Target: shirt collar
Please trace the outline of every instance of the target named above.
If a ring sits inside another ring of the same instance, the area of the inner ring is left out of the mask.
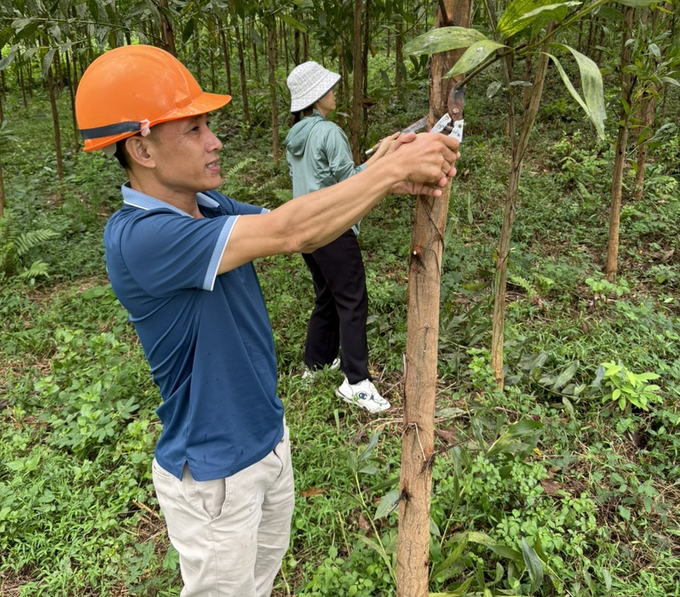
[[[129,182],[122,185],[121,190],[123,198],[123,204],[144,210],[163,209],[168,209],[191,218],[191,216],[182,210],[168,203],[150,196],[131,188]],[[198,204],[212,209],[220,209],[219,203],[204,193],[196,193],[196,200]]]

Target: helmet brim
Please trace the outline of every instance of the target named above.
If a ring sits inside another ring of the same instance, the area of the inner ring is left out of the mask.
[[[231,101],[231,96],[204,92],[191,101],[188,105],[175,109],[159,118],[149,122],[150,127],[166,122],[199,115],[213,111],[223,107]],[[140,134],[136,131],[107,136],[94,139],[86,139],[84,145],[84,151],[94,151],[106,147],[126,138]]]

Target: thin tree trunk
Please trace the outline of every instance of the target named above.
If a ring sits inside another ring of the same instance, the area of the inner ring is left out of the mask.
[[[0,219],[3,217],[6,205],[6,199],[3,174],[2,163],[0,159]],[[4,120],[3,103],[2,99],[2,94],[0,94],[0,125]]]
[[[400,94],[403,90],[403,75],[402,75],[404,67],[403,62],[403,42],[402,38],[403,24],[401,18],[396,25],[395,42],[395,86]]]
[[[450,183],[444,190],[443,196],[437,199],[421,196],[417,199],[409,269],[407,338],[405,362],[405,389],[400,488],[397,558],[397,597],[428,597],[430,497],[434,459],[434,421],[437,375],[441,266],[450,188]],[[441,78],[450,69],[463,51],[437,53],[432,56],[429,122],[431,126],[447,109],[448,92],[455,81]],[[472,3],[453,0],[442,0],[439,5],[447,12],[438,16],[438,27],[454,25],[470,27]]]
[[[498,388],[502,390],[504,385],[503,366],[504,325],[508,259],[518,196],[522,165],[541,100],[549,58],[545,52],[540,55],[528,108],[525,113],[519,137],[515,138],[514,110],[511,102],[509,123],[513,148],[511,169],[497,254],[492,325],[491,365]],[[509,68],[504,76],[510,76]],[[548,34],[553,26],[549,25]]]
[[[165,50],[175,56],[177,55],[176,43],[174,31],[172,24],[169,17],[170,10],[168,0],[158,0],[161,25],[162,45]]]
[[[255,40],[254,33],[250,35],[253,40],[252,46],[253,54],[252,60],[254,67],[255,76],[256,80],[259,80],[259,71],[258,50],[257,45],[254,40]],[[254,23],[251,23],[251,32],[257,31]]]
[[[247,79],[245,65],[244,51],[241,34],[239,28],[236,14],[232,11],[232,20],[235,24],[233,29],[236,38],[239,61],[240,82],[241,92],[241,97],[243,108],[243,122],[248,128],[250,125],[250,117],[247,90]]]
[[[301,32],[297,29],[295,29],[294,34],[294,63],[296,66],[300,64],[300,45]],[[286,71],[289,72],[291,71]]]
[[[228,95],[233,95],[232,90],[231,74],[230,55],[230,45],[226,37],[223,27],[220,27],[220,33],[222,46],[225,65],[225,71],[227,83],[227,91]]]
[[[0,220],[4,215],[6,204],[6,197],[5,192],[3,172],[2,164],[0,161]]]
[[[368,97],[368,54],[371,40],[370,31],[371,25],[369,21],[370,9],[371,0],[366,0],[364,9],[367,16],[363,25],[362,63],[362,117],[360,133],[361,142],[360,143],[360,150],[364,147],[366,140],[369,104],[366,100]]]
[[[656,109],[661,85],[653,84],[651,91],[643,100],[640,119],[642,123],[642,132],[651,131],[655,121]],[[641,200],[644,192],[645,170],[648,153],[648,144],[644,143],[638,150],[636,165],[636,172],[634,184],[633,200],[637,202]],[[656,31],[659,11],[655,11],[650,16],[650,10],[647,8],[642,11],[641,22],[646,26],[651,16],[651,27]]]
[[[359,163],[360,159],[360,138],[362,115],[361,109],[363,102],[363,83],[362,38],[361,34],[362,28],[363,0],[355,0],[354,5],[353,42],[353,73],[352,116],[349,128],[352,153],[355,163]]]
[[[24,109],[28,109],[28,102],[24,77],[23,61],[19,58],[17,61],[17,79],[19,86],[21,90],[23,105]]]
[[[47,72],[47,80],[50,106],[52,115],[54,139],[56,160],[57,172],[58,180],[63,183],[64,177],[63,156],[62,152],[59,119],[56,97],[52,66],[50,66]]]
[[[622,36],[621,65],[621,107],[618,133],[615,148],[609,219],[609,228],[605,271],[607,280],[612,282],[616,275],[618,267],[620,216],[622,201],[623,175],[626,158],[626,152],[629,129],[628,116],[625,104],[630,105],[633,85],[631,75],[623,70],[629,65],[631,57],[631,49],[627,42],[632,36],[634,9],[628,6],[624,6],[624,28]]]
[[[65,61],[70,101],[73,136],[73,145],[74,151],[77,151],[80,145],[80,137],[77,122],[75,108],[75,90],[74,79],[72,78],[72,74],[69,56],[70,50],[65,53]]]
[[[282,43],[282,47],[285,59],[285,72],[288,73],[290,72],[290,62],[289,39],[289,30],[282,21],[280,29],[280,36]]]
[[[268,48],[269,87],[271,102],[272,149],[272,154],[275,167],[278,168],[280,155],[279,136],[278,107],[276,72],[277,50],[276,27],[275,21],[268,29],[267,33],[268,39]]]
[[[645,170],[648,153],[648,143],[643,143],[638,149],[636,165],[636,169],[634,185],[633,200],[637,202],[641,200],[644,192]],[[655,113],[657,100],[655,96],[651,95],[644,99],[645,103],[642,108],[642,130],[647,131],[653,126],[655,119]]]

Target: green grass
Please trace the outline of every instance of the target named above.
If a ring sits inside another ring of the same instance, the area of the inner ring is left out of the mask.
[[[680,593],[679,461],[680,321],[677,266],[680,207],[676,164],[665,161],[677,138],[652,153],[646,195],[638,205],[625,204],[622,219],[620,279],[613,285],[603,281],[611,152],[598,142],[568,99],[547,97],[525,166],[511,255],[506,330],[507,376],[513,381],[499,394],[489,371],[490,313],[495,247],[505,193],[508,155],[497,98],[487,101],[482,91],[471,95],[465,145],[453,189],[442,272],[442,306],[431,533],[432,592],[503,595],[663,597]],[[19,141],[3,162],[10,212],[0,230],[0,256],[5,256],[0,299],[0,594],[11,596],[177,596],[180,584],[176,554],[169,546],[150,479],[150,464],[158,426],[154,411],[160,401],[133,330],[107,284],[100,232],[118,203],[123,171],[101,156],[67,152],[65,185],[56,183],[45,98],[35,97],[26,113],[10,95],[4,110]],[[275,332],[280,374],[279,389],[291,428],[297,495],[292,544],[275,589],[276,596],[393,596],[398,514],[387,508],[399,474],[407,286],[413,199],[391,196],[366,217],[361,228],[370,299],[369,340],[373,375],[395,407],[380,418],[356,411],[334,397],[338,372],[323,372],[312,383],[300,379],[306,319],[314,300],[309,275],[300,256],[277,256],[256,263]],[[271,163],[266,130],[242,131],[235,107],[213,120],[225,143],[223,166],[229,175],[222,192],[273,209],[291,196],[287,168]],[[607,397],[613,389],[597,377],[600,364],[620,361],[632,374],[658,373],[659,400],[646,411],[627,403],[622,410]],[[388,102],[368,134],[371,140],[420,116],[417,85],[405,107]],[[53,230],[57,236],[32,246],[26,254],[7,253],[10,241],[32,230]],[[44,274],[21,278],[37,261],[45,264]]]

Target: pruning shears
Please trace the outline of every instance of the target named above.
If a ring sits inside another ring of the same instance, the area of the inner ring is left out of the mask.
[[[464,124],[463,116],[464,102],[464,88],[456,83],[451,89],[447,101],[447,112],[435,123],[430,132],[433,133],[442,133],[455,138],[462,143]]]
[[[435,124],[430,131],[432,133],[442,133],[455,138],[460,142],[462,142],[464,124],[463,116],[464,100],[464,91],[463,84],[456,83],[451,89],[447,101],[447,111]],[[428,116],[425,116],[399,132],[405,134],[411,132],[417,132],[427,127]],[[372,155],[378,148],[381,144],[377,144],[365,152],[366,157]]]

